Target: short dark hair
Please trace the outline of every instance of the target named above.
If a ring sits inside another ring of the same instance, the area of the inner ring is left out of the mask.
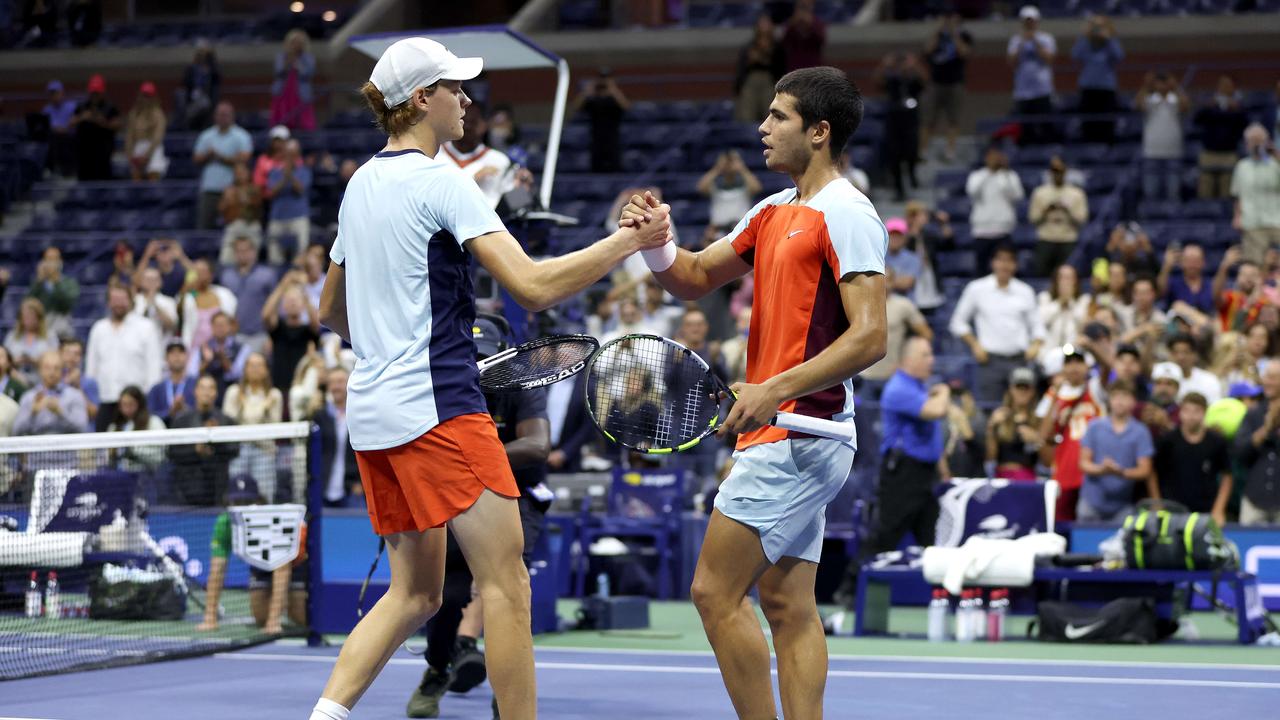
[[[1196,351],[1196,345],[1194,339],[1189,335],[1184,333],[1176,335],[1168,341],[1168,346],[1171,351],[1179,344],[1186,344],[1192,351]]]
[[[805,130],[824,120],[829,123],[831,136],[827,148],[831,158],[837,159],[861,123],[863,116],[863,97],[856,84],[841,70],[827,66],[797,69],[784,75],[775,85],[775,93],[788,95],[796,99],[796,110],[801,117]]]
[[[69,336],[63,336],[60,340],[59,347],[64,348],[73,345],[79,346],[83,352],[85,345],[85,343],[77,337],[68,335]]]
[[[999,254],[1008,254],[1012,260],[1017,261],[1017,252],[1014,246],[1008,243],[1001,243],[996,245],[990,257],[994,260]]]
[[[1136,391],[1133,383],[1125,380],[1118,380],[1111,383],[1107,390],[1109,395],[1112,396],[1119,393],[1126,394],[1132,397],[1136,397]]]
[[[1192,404],[1200,406],[1203,409],[1207,409],[1208,403],[1204,395],[1197,392],[1188,392],[1183,398],[1180,404]]]

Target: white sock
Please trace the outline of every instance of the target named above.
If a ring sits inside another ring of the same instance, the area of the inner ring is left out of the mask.
[[[350,710],[338,703],[325,698],[320,698],[315,706],[309,720],[348,720]]]

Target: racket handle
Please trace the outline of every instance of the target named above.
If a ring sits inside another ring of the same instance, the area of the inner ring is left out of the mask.
[[[823,437],[852,443],[856,435],[854,422],[840,422],[791,413],[781,412],[774,419],[771,424],[777,427]]]

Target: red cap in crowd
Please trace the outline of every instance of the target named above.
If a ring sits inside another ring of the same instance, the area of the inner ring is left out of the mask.
[[[90,77],[86,88],[89,93],[105,93],[106,87],[104,77],[100,74],[95,74]]]
[[[146,81],[141,84],[139,91],[141,95],[154,97],[158,93],[154,83],[150,81]]]

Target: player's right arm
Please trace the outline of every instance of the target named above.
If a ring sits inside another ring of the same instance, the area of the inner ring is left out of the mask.
[[[730,242],[724,238],[696,253],[685,249],[675,248],[675,260],[666,270],[652,273],[666,290],[682,300],[697,300],[734,279],[751,272],[752,266],[744,261]],[[652,193],[646,192],[643,198],[636,194],[624,208],[620,224],[624,226],[643,227],[653,219],[657,202]]]
[[[482,235],[467,241],[468,249],[485,269],[527,310],[540,311],[560,303],[594,284],[627,257],[637,251],[661,247],[670,238],[670,226],[667,217],[667,209],[654,210],[654,222],[638,228],[623,228],[590,246],[562,256],[536,261],[528,256],[518,242],[505,230]]]
[[[344,267],[338,262],[331,262],[329,266],[321,296],[319,312],[321,323],[336,333],[347,342],[351,343],[351,335],[348,322],[346,303],[345,276]]]

